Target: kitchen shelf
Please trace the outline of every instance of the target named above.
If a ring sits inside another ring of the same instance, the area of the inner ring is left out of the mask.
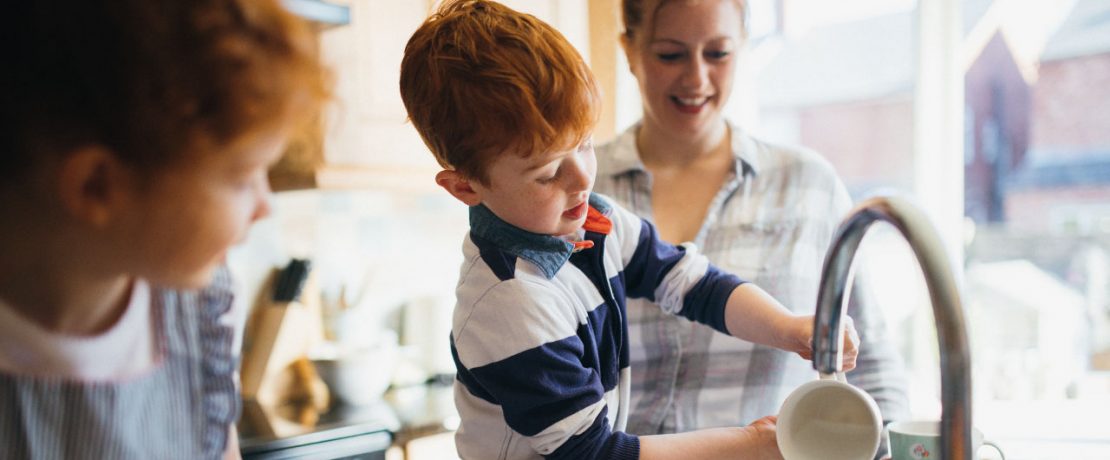
[[[309,189],[336,190],[370,190],[418,193],[437,193],[440,189],[435,183],[435,176],[439,168],[416,166],[347,166],[324,164],[315,169],[301,168],[286,169],[280,168],[270,171],[270,185],[275,192]]]
[[[321,25],[325,28],[340,26],[349,24],[351,20],[350,8],[348,6],[330,3],[322,0],[282,0],[283,5],[292,12],[304,18]]]
[[[316,172],[317,187],[327,189],[369,189],[414,192],[437,192],[439,188],[435,182],[435,175],[440,169],[432,167],[410,166],[353,166],[349,167],[330,165],[326,165]]]

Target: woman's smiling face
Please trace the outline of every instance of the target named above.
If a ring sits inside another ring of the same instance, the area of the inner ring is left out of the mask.
[[[736,0],[705,0],[696,2],[669,1],[654,9],[645,8],[646,23],[650,29],[637,30],[633,37],[623,36],[623,44],[632,72],[639,82],[644,110],[644,122],[678,135],[695,135],[713,128],[721,121],[721,112],[731,92],[735,71],[736,54],[743,43],[742,30],[742,13]]]

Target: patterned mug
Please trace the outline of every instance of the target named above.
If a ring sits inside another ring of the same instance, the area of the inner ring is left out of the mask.
[[[931,460],[940,458],[940,421],[902,421],[892,423],[888,426],[892,460]],[[985,445],[993,448],[998,451],[1002,459],[1005,460],[1005,455],[1001,448],[993,442],[984,440],[983,434],[977,429],[972,429],[972,441],[973,451],[977,453],[980,448]]]

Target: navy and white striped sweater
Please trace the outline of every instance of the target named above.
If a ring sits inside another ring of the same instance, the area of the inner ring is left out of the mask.
[[[528,232],[504,222],[482,205],[470,208],[471,231],[463,245],[464,259],[460,274],[451,338],[452,351],[456,365],[455,400],[462,421],[455,440],[459,454],[463,459],[636,459],[639,455],[638,437],[621,432],[627,419],[629,387],[629,359],[625,297],[653,299],[669,313],[681,315],[725,332],[724,309],[729,294],[744,281],[716,269],[691,245],[676,247],[659,239],[652,225],[594,193],[591,197],[587,220],[579,236],[594,246],[578,251],[575,244],[560,238]]]

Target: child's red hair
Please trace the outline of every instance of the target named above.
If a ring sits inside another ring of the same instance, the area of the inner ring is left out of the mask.
[[[46,2],[22,1],[7,5],[0,21],[0,47],[8,64],[0,76],[0,170],[20,178],[47,156],[58,156],[89,143],[110,148],[120,159],[145,170],[158,170],[189,159],[192,152],[204,147],[226,146],[265,130],[310,120],[330,96],[330,76],[318,60],[315,41],[307,25],[275,0],[74,0]]]
[[[401,95],[411,121],[441,165],[488,185],[487,168],[496,156],[509,151],[522,155],[571,148],[589,136],[600,114],[600,101],[598,85],[589,69],[572,45],[555,29],[531,15],[523,14],[495,2],[480,0],[448,1],[424,22],[409,40],[402,63],[400,83]]]

